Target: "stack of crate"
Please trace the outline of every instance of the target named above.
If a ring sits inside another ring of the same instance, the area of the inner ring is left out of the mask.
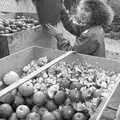
[[[42,26],[40,24],[38,25],[33,28],[27,29],[28,30],[23,30],[18,32],[5,34],[0,34],[0,42],[2,42],[7,41],[8,43],[9,50],[10,54],[18,51],[22,49],[26,48],[30,46],[41,46],[49,48],[49,47],[56,48],[56,39],[51,36],[46,32],[48,31],[43,30]],[[17,17],[15,16],[21,16],[28,17],[28,16],[36,20],[38,20],[37,14],[33,13],[7,13],[5,14],[1,17],[6,19],[4,20],[11,18],[9,19],[13,19]]]

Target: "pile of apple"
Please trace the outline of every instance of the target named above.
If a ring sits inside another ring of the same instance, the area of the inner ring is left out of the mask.
[[[35,28],[38,24],[39,26],[39,21],[34,19],[35,18],[22,16],[18,16],[14,19],[10,19],[1,21],[0,24],[0,34],[8,34],[18,32],[24,30],[29,30],[27,29]]]
[[[105,32],[107,37],[111,38],[112,39],[119,40],[120,38],[120,15],[115,15],[113,21],[111,25],[108,25],[104,27]]]
[[[90,116],[92,116],[98,107],[102,100],[102,98],[108,95],[108,91],[112,90],[115,84],[116,80],[116,78],[118,75],[111,72],[108,72],[101,69],[98,69],[90,65],[84,65],[68,64],[65,62],[61,61],[33,78],[33,79],[23,84],[16,89],[5,95],[4,97],[0,98],[0,120],[89,120]],[[33,60],[21,70],[21,74],[19,74],[14,71],[10,71],[3,76],[3,80],[0,82],[1,88],[2,89],[8,86],[17,81],[21,78],[29,74],[38,69],[42,66],[48,63],[49,61],[47,57],[42,57],[44,58],[40,58],[37,60]]]

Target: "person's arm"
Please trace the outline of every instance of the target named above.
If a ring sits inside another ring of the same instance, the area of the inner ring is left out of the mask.
[[[62,8],[61,13],[61,20],[65,29],[71,33],[76,36],[78,36],[85,30],[89,27],[89,26],[81,24],[79,24],[71,19],[71,17],[69,13],[66,9],[67,8]]]
[[[67,51],[71,50],[71,44],[69,40],[65,38],[63,34],[55,27],[49,24],[45,24],[47,25],[44,25],[44,27],[50,35],[54,36],[55,38],[56,36],[57,41],[57,45],[58,49],[62,50]]]

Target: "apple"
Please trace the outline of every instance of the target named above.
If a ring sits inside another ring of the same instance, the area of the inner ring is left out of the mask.
[[[13,111],[12,107],[8,104],[4,103],[6,104],[1,104],[0,107],[0,117],[3,118],[7,118],[11,116],[13,112]]]
[[[74,110],[71,106],[67,105],[65,106],[63,106],[61,110],[62,115],[64,119],[69,120],[73,117],[74,113]]]
[[[56,118],[56,120],[63,120],[61,113],[59,110],[56,110],[52,112],[53,114]]]
[[[78,102],[80,99],[81,98],[80,93],[77,89],[72,89],[70,92],[70,98],[73,102],[74,101]]]
[[[18,89],[22,96],[27,97],[32,96],[34,93],[34,87],[32,83],[28,81],[28,82],[25,83],[21,85]]]
[[[8,93],[5,95],[1,98],[0,97],[0,102],[5,103],[11,104],[14,100],[14,96],[10,93]]]
[[[4,75],[3,78],[3,82],[7,85],[9,85],[19,80],[20,78],[18,74],[14,71],[10,71]]]
[[[73,120],[87,120],[87,118],[83,113],[77,112],[79,113],[75,113],[72,119]]]
[[[51,112],[47,112],[47,111],[43,114],[42,119],[43,120],[56,120],[56,118]]]
[[[25,118],[30,111],[29,107],[25,105],[21,105],[16,108],[16,112],[17,118]]]
[[[36,92],[33,96],[33,102],[35,105],[39,104],[38,105],[42,106],[47,102],[47,98],[46,94],[40,91]]]
[[[49,100],[46,104],[47,105],[45,105],[48,110],[51,111],[58,109],[57,108],[57,106],[53,100]]]
[[[16,108],[20,105],[23,105],[25,102],[23,97],[18,95],[16,96],[15,97],[13,104],[13,108],[17,109]]]
[[[54,99],[56,104],[60,105],[64,103],[66,99],[66,95],[65,92],[61,91],[58,91],[55,95]]]
[[[37,113],[33,112],[31,113],[30,113],[27,115],[26,120],[40,120],[40,115]]]

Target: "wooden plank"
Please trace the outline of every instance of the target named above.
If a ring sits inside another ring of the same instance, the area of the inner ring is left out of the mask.
[[[108,105],[108,107],[110,107],[114,109],[118,109],[118,107],[120,103],[120,84],[119,86],[116,90],[113,96],[109,102]]]
[[[106,108],[104,111],[102,116],[100,120],[114,120],[116,115],[116,111]]]
[[[8,45],[10,54],[26,48],[32,46],[40,46],[48,48],[55,48],[56,50],[57,46],[57,42],[56,38],[52,36],[48,33],[47,32],[47,31],[43,29],[41,25],[40,25],[30,29],[28,30],[23,30],[19,32],[13,33],[2,35],[0,35],[0,41],[6,41],[6,40],[8,41]],[[38,20],[38,18],[37,14],[31,13],[21,13],[23,12],[17,13],[10,13],[12,12],[8,13],[4,12],[6,14],[2,15],[2,19],[12,19],[10,18],[14,19],[17,16],[22,16],[22,15],[26,17],[26,19],[29,15],[30,16],[34,19]]]
[[[17,52],[28,47],[33,46],[40,46],[48,48],[52,48],[56,49],[57,48],[57,44],[56,39],[57,38],[53,37],[46,32],[48,31],[43,30],[41,26],[39,26],[33,29],[23,31],[12,34],[9,34],[4,36],[0,36],[0,40],[2,41],[6,41],[6,40],[8,41],[8,45],[10,54]]]
[[[113,91],[109,91],[109,93],[108,97],[103,100],[105,101],[102,101],[102,105],[99,107],[98,108],[97,112],[95,114],[90,120],[96,120],[100,120],[109,102],[113,96],[116,91],[116,90],[119,86],[120,82],[120,76],[119,76],[115,79],[118,79],[115,81],[117,81],[113,89],[111,90]],[[96,119],[94,119],[94,118],[95,118]]]

